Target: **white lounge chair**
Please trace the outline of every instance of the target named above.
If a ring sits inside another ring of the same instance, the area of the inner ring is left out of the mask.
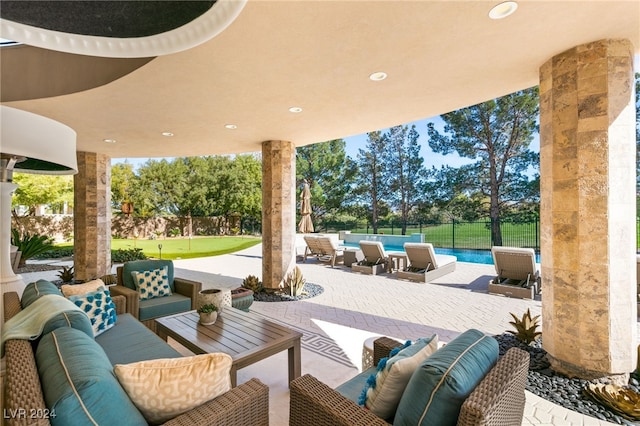
[[[305,235],[304,238],[306,245],[305,251],[303,257],[303,262],[306,262],[308,256],[314,257],[319,258],[323,256],[322,250],[319,244],[318,237],[311,235]]]
[[[535,251],[530,248],[522,248],[493,246],[492,253],[497,277],[493,279],[489,282],[489,293],[500,294],[512,297],[533,299],[540,290],[540,275],[535,260]]]
[[[359,242],[360,248],[363,254],[364,258],[363,260],[351,265],[352,271],[375,275],[386,271],[389,263],[389,259],[385,251],[382,243],[378,241],[370,241],[364,240]]]
[[[431,243],[405,243],[404,247],[408,260],[408,264],[404,270],[397,270],[397,278],[406,279],[419,282],[429,282],[454,271],[456,267],[457,260],[456,256],[436,254]]]
[[[317,237],[317,242],[322,255],[318,260],[329,262],[333,268],[337,262],[342,262],[344,259],[344,252],[335,242],[331,237],[324,236],[320,237]]]

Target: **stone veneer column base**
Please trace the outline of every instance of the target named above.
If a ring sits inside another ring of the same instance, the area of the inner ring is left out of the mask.
[[[77,152],[78,166],[78,173],[74,177],[74,264],[75,280],[88,280],[98,278],[111,272],[111,203],[110,180],[110,158],[106,155],[87,152]]]
[[[272,289],[279,288],[290,269],[295,265],[295,232],[296,228],[295,217],[296,202],[295,195],[295,145],[287,141],[268,141],[263,143],[262,152],[262,246],[263,254],[262,275],[263,287]]]
[[[629,384],[630,373],[614,374],[609,374],[598,371],[591,371],[580,366],[557,359],[547,353],[547,358],[551,366],[551,369],[568,377],[573,378],[575,377],[587,380],[594,380],[599,379],[604,382],[622,386]]]

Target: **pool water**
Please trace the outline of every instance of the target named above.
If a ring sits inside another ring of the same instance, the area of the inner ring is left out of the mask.
[[[451,255],[458,257],[456,261],[483,264],[494,264],[490,250],[457,249],[455,248],[434,248],[436,254]],[[394,252],[392,251],[403,252],[404,248],[400,246],[384,246],[385,251]],[[359,248],[358,244],[347,243],[345,246]],[[536,262],[540,264],[540,255],[536,253]]]

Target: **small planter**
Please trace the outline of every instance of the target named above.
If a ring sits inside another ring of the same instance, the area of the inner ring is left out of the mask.
[[[217,319],[218,313],[219,312],[212,312],[208,313],[199,313],[200,318],[199,322],[203,325],[210,325],[215,323]]]
[[[242,287],[232,290],[231,289],[232,307],[245,311],[249,311],[249,307],[251,306],[254,300],[253,291]]]
[[[213,304],[218,308],[218,312],[222,312],[224,303],[224,292],[218,289],[207,289],[199,291],[198,306],[201,306],[207,304]]]

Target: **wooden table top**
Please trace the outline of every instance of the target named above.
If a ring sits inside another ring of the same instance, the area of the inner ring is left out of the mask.
[[[251,312],[246,312],[226,306],[213,325],[199,325],[199,316],[196,311],[191,311],[156,319],[159,335],[166,334],[196,354],[222,352],[230,355],[233,359],[234,365],[238,368],[249,365],[256,361],[291,347],[295,341],[300,339],[302,334],[296,331],[268,320]]]

